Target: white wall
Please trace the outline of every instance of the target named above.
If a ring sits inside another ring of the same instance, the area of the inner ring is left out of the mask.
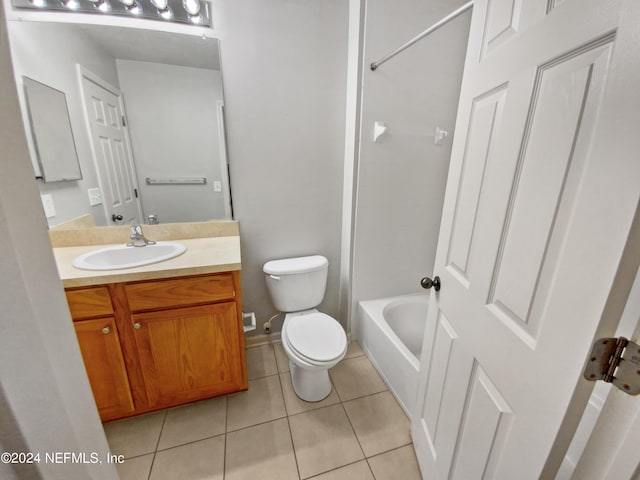
[[[224,193],[214,191],[214,181],[223,181],[219,155],[220,143],[216,106],[216,101],[223,99],[222,79],[219,71],[155,63],[124,60],[117,59],[117,65],[120,88],[124,95],[126,112],[135,162],[144,215],[157,214],[161,223],[226,218]],[[207,177],[207,185],[147,185],[144,180],[148,177],[203,177]],[[158,132],[172,132],[167,135]]]
[[[370,63],[379,59],[454,10],[463,1],[381,0],[367,0],[365,21],[364,58],[360,148],[358,168],[355,230],[352,278],[352,313],[357,301],[420,291],[419,281],[422,276],[432,275],[447,173],[469,26],[470,14],[466,14],[414,45],[373,72],[369,68]],[[375,144],[372,139],[374,121],[385,122],[389,132]],[[434,145],[434,132],[437,125],[451,132],[443,145]]]
[[[84,109],[79,92],[76,63],[80,63],[85,67],[100,76],[113,85],[118,86],[115,60],[86,38],[77,34],[74,30],[63,25],[37,22],[10,22],[9,31],[14,67],[22,95],[21,76],[27,76],[65,93],[75,142],[83,178],[79,181],[48,183],[37,181],[41,194],[52,194],[57,216],[48,219],[49,225],[54,226],[89,212],[93,214],[98,224],[106,224],[103,205],[90,207],[87,189],[99,187],[84,119]]]
[[[2,155],[0,167],[0,284],[0,443],[3,450],[41,452],[43,457],[45,452],[98,452],[103,459],[108,448],[86,375],[66,301],[50,247],[42,208],[35,183],[24,133],[8,51],[4,14],[0,5],[0,148]],[[115,479],[117,475],[113,463],[94,466],[79,464],[51,464],[43,461],[39,464],[12,466],[0,463],[0,477],[10,479],[62,478]]]
[[[220,0],[214,3],[214,23],[225,33],[221,44],[222,66],[225,92],[227,133],[234,211],[241,228],[243,301],[245,311],[257,311],[259,325],[275,310],[270,301],[261,268],[267,260],[318,253],[325,255],[330,262],[327,292],[320,309],[338,318],[345,113],[348,16],[348,0],[271,0]],[[280,330],[281,323],[273,323],[274,329]]]

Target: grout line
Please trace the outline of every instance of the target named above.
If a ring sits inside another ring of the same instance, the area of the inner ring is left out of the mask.
[[[395,447],[385,451],[377,453],[368,457],[366,457],[367,460],[383,455],[387,454],[396,450],[397,450],[413,445],[413,442],[409,442],[409,443]]]
[[[168,410],[164,410],[164,416],[161,427],[153,454],[153,456],[148,475],[147,479],[149,480],[151,478],[151,474],[153,469],[153,467],[158,450],[159,443],[162,436],[163,431],[166,420]]]
[[[363,455],[364,460],[365,459],[367,458],[363,448],[362,447],[360,440],[356,431],[353,425],[344,405],[344,403],[340,403],[340,405],[343,409],[343,410],[355,437]]]
[[[333,472],[346,467],[362,462],[367,462],[366,458],[364,458],[346,464],[319,473],[310,477],[306,477],[301,480],[312,480],[319,477],[331,472]]]
[[[287,407],[287,403],[285,397],[284,387],[282,381],[281,374],[278,374],[278,378],[284,406],[285,410],[285,413],[287,418],[290,416],[289,411]]]
[[[226,432],[225,434],[233,433],[248,429],[256,426],[263,425],[267,423],[270,423],[284,418],[288,418],[289,417],[285,414],[284,416],[281,416],[267,420],[263,421],[257,423],[232,430]]]
[[[208,440],[225,435],[226,437],[226,433],[221,433],[219,434],[210,436],[187,442],[169,447],[163,449],[156,452],[154,453],[160,453],[168,451],[174,449],[201,442],[207,440]]]
[[[300,469],[297,456],[291,427],[289,419],[289,416],[286,404],[285,398],[284,389],[280,375],[278,376],[279,380],[282,394],[283,398],[283,402],[285,405],[286,420],[289,432],[292,449],[296,465],[297,473],[299,479],[301,478]]]

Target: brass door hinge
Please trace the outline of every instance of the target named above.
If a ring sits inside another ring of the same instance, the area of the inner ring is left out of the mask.
[[[601,338],[594,343],[591,354],[584,371],[584,378],[590,381],[600,380],[611,383],[621,390],[631,395],[640,395],[640,345],[633,342],[623,337],[617,338]]]

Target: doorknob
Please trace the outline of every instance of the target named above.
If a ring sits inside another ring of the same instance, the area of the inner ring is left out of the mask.
[[[420,282],[421,286],[425,289],[429,289],[433,287],[436,292],[440,290],[441,286],[441,284],[439,276],[435,276],[432,281],[432,279],[428,277],[423,277]]]
[[[121,221],[123,220],[123,216],[119,214],[120,215],[112,214],[112,217],[111,217],[114,222]]]

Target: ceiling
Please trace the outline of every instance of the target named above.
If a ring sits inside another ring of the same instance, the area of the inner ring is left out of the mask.
[[[199,68],[220,70],[219,48],[217,39],[157,31],[132,28],[94,25],[77,25],[76,27],[115,58],[119,59],[160,63]]]

